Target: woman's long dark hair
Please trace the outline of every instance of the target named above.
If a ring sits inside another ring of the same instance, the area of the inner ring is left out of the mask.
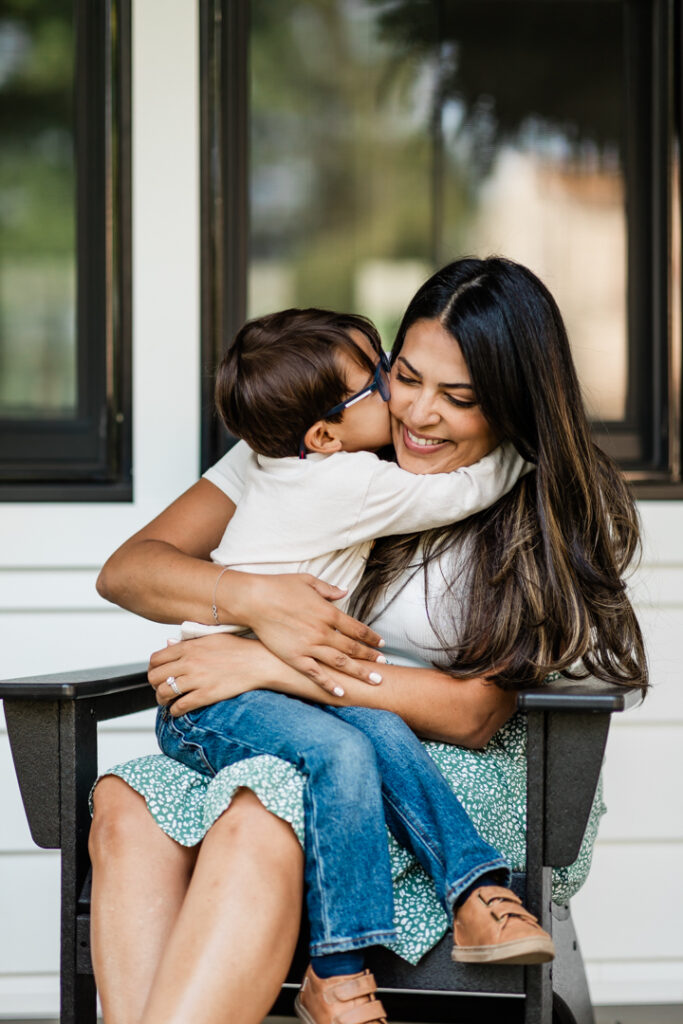
[[[616,465],[592,441],[564,324],[554,299],[538,278],[526,268],[503,258],[465,259],[450,264],[427,281],[412,299],[400,326],[392,354],[396,359],[409,328],[418,321],[437,319],[457,341],[465,358],[481,411],[500,439],[508,439],[537,470],[522,478],[513,490],[489,509],[461,523],[426,534],[380,540],[376,544],[355,602],[354,613],[366,619],[386,588],[409,567],[422,540],[421,558],[429,565],[439,560],[439,572],[458,559],[441,556],[464,544],[467,564],[448,581],[454,596],[453,621],[446,627],[432,622],[452,660],[450,672],[457,677],[485,675],[506,689],[537,685],[553,670],[574,678],[591,674],[604,680],[647,688],[647,667],[641,632],[622,579],[639,548],[639,522],[633,499]]]

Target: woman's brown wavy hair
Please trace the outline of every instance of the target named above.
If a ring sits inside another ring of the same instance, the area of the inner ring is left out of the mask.
[[[395,361],[409,328],[419,320],[437,319],[460,344],[482,413],[501,439],[508,439],[536,468],[491,508],[463,522],[423,534],[377,540],[354,604],[354,613],[366,622],[381,603],[385,588],[415,562],[421,540],[420,560],[443,567],[459,560],[441,556],[464,544],[468,563],[447,582],[454,596],[451,620],[444,628],[441,601],[439,622],[431,621],[451,659],[450,673],[457,677],[486,676],[505,689],[538,685],[552,670],[574,679],[588,675],[631,686],[647,687],[647,666],[642,636],[622,578],[639,550],[639,522],[634,502],[618,468],[592,441],[565,328],[557,304],[541,281],[526,268],[503,258],[461,259],[440,270],[420,288],[405,313],[391,354]]]

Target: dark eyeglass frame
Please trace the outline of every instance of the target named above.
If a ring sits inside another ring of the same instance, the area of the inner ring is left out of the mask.
[[[343,411],[378,390],[384,403],[388,401],[390,397],[389,377],[391,366],[389,356],[381,349],[378,354],[379,360],[371,381],[365,388],[328,410],[320,419],[325,420]],[[305,441],[302,437],[299,448],[299,459],[306,459]]]

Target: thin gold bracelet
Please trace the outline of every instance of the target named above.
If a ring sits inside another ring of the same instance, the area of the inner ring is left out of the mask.
[[[216,625],[220,625],[218,617],[218,612],[216,604],[217,587],[223,575],[230,568],[227,566],[222,569],[217,578],[214,587],[211,609],[213,618]]]

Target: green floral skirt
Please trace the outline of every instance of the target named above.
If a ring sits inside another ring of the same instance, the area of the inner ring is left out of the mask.
[[[214,777],[202,775],[160,753],[139,758],[114,767],[107,774],[117,775],[143,796],[160,829],[185,847],[197,844],[230,803],[237,790],[243,786],[253,791],[268,810],[290,823],[302,846],[304,837],[303,776],[291,764],[271,755],[256,756],[223,769]],[[526,821],[526,715],[517,712],[482,750],[470,750],[442,743],[424,742],[426,749],[461,802],[481,836],[507,858],[516,872],[524,869]],[[430,878],[416,860],[388,834],[394,882],[395,922],[399,938],[389,947],[410,963],[415,963],[439,940],[450,925]],[[587,877],[600,817],[605,810],[599,785],[580,852],[575,864],[553,871],[553,899],[562,903],[576,893]]]

